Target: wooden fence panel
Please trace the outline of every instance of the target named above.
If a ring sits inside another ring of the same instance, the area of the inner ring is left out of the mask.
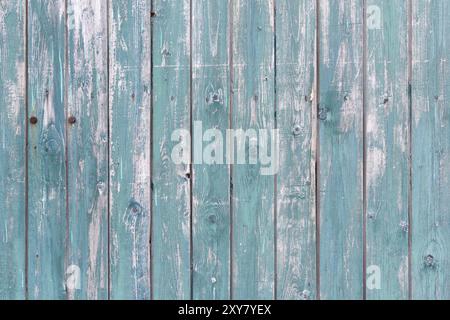
[[[223,0],[201,0],[192,2],[192,115],[194,123],[193,128],[193,188],[192,192],[193,210],[193,294],[195,299],[230,299],[230,172],[223,153],[224,143],[223,139],[230,123],[230,103],[229,94],[230,90],[229,45],[229,1]],[[196,130],[202,128],[200,135],[196,135]],[[202,144],[204,148],[196,148]]]
[[[151,5],[150,0],[129,0],[125,1],[109,1],[109,28],[110,32],[109,47],[109,87],[110,173],[110,253],[110,298],[115,299],[149,299],[151,294],[150,279],[150,250],[151,184],[150,170],[151,166],[151,55],[151,32],[150,25]]]
[[[23,299],[25,295],[25,279],[26,232],[25,205],[26,201],[25,194],[25,164],[26,158],[25,153],[26,129],[25,116],[26,81],[25,48],[26,43],[25,34],[26,9],[24,1],[11,1],[0,5],[0,142],[0,220],[3,224],[0,228],[0,299]]]

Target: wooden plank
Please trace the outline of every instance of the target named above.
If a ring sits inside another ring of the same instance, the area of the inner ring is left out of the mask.
[[[426,1],[412,0],[412,63],[412,176],[413,185],[412,220],[412,298],[417,299],[450,299],[450,222],[450,144],[449,135],[450,121],[448,107],[450,96],[450,87],[447,82],[450,71],[450,36],[448,32],[450,25],[450,3],[445,0]]]
[[[107,2],[103,1],[94,2],[87,0],[69,0],[67,25],[68,35],[68,116],[71,120],[68,129],[67,141],[68,147],[68,192],[69,246],[67,270],[74,273],[66,276],[74,277],[68,288],[70,299],[106,299],[108,295],[108,104],[107,13]]]
[[[28,118],[37,117],[37,124],[29,124],[28,151],[28,206],[29,210],[28,227],[28,287],[30,299],[64,299],[66,295],[64,283],[65,277],[66,229],[66,196],[65,131],[66,126],[65,101],[65,4],[63,0],[51,1],[28,1],[28,60],[29,64],[28,77]]]
[[[316,298],[316,261],[315,170],[313,131],[316,123],[313,112],[315,67],[316,1],[306,0],[284,0],[277,2],[276,15],[277,63],[276,95],[277,101],[277,123],[280,130],[280,170],[277,181],[277,298],[285,300],[312,299]]]
[[[26,240],[25,227],[25,130],[25,88],[26,84],[25,55],[25,1],[9,1],[1,4],[0,9],[0,220],[3,224],[0,228],[0,300],[9,299],[25,299],[25,244]]]
[[[168,1],[154,0],[153,9],[155,16],[153,20],[153,115],[153,221],[152,225],[153,281],[153,298],[158,299],[189,299],[191,295],[191,259],[190,236],[191,222],[190,195],[191,185],[189,176],[190,172],[189,163],[177,165],[173,162],[171,155],[174,147],[178,142],[172,140],[172,133],[176,130],[181,129],[190,130],[190,1],[186,0],[178,1]]]
[[[390,299],[399,300],[408,298],[408,205],[409,183],[409,147],[408,62],[408,3],[402,0],[369,0],[367,4],[367,46],[366,111],[366,183],[367,201],[366,205],[367,219],[367,260],[368,272],[367,299]],[[381,276],[378,283],[378,271]]]
[[[320,171],[319,175],[320,203],[320,294],[322,299],[363,299],[363,92],[363,1],[357,0],[342,1],[332,0],[320,1],[319,51],[320,85],[319,108],[320,128]]]
[[[212,163],[205,157],[200,149],[200,161],[196,161],[193,170],[193,285],[194,299],[230,299],[230,180],[229,167],[223,157]],[[211,129],[219,130],[223,138],[229,126],[229,53],[229,31],[228,27],[229,1],[219,0],[200,0],[192,2],[193,6],[192,10],[193,90],[192,94],[193,120],[201,122],[204,132]],[[208,141],[202,142],[202,136],[194,136],[194,144],[199,143],[205,146],[218,142],[217,137],[211,137]]]
[[[248,159],[245,164],[237,164],[233,166],[232,171],[233,188],[232,195],[232,299],[273,299],[275,288],[274,216],[275,212],[274,193],[274,176],[261,175],[261,164],[250,164]],[[232,39],[233,69],[232,90],[234,95],[232,106],[232,129],[268,129],[275,128],[274,83],[275,76],[274,69],[274,2],[270,0],[237,0],[233,2],[232,14],[233,19],[232,28]],[[245,148],[248,155],[251,151],[248,142]]]
[[[110,88],[109,92],[110,112],[110,298],[115,299],[150,299],[150,237],[151,197],[150,157],[151,151],[151,106],[151,69],[150,64],[151,48],[150,12],[151,8],[149,0],[128,0],[126,1],[111,1],[109,5],[110,27],[110,50]]]

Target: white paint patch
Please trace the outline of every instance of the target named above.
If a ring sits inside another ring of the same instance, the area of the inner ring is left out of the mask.
[[[385,151],[380,149],[376,147],[371,147],[373,148],[369,148],[367,156],[367,181],[369,186],[375,185],[378,180],[384,175],[386,168],[386,155]]]

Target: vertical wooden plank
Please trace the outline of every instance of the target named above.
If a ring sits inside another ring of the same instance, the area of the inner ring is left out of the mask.
[[[408,89],[408,2],[401,0],[367,0],[367,41],[366,116],[366,183],[367,201],[366,205],[367,219],[367,264],[368,268],[367,299],[408,299],[408,212],[409,166],[408,130],[409,120]],[[379,284],[377,279],[378,275],[382,276]]]
[[[277,77],[276,84],[277,112],[277,123],[280,130],[280,170],[277,181],[277,299],[314,299],[316,295],[316,239],[315,192],[315,172],[313,146],[313,132],[314,124],[312,108],[314,99],[316,2],[309,0],[283,0],[277,2],[276,15],[276,58]]]
[[[320,78],[319,116],[320,120],[320,183],[320,294],[322,299],[363,299],[363,129],[363,0],[340,1],[336,0],[324,0],[320,2],[319,58]]]
[[[230,182],[229,167],[223,158],[213,162],[208,161],[207,156],[214,155],[206,153],[203,159],[203,150],[194,156],[193,179],[193,291],[195,299],[230,299],[230,192]],[[203,131],[212,129],[220,132],[223,138],[229,126],[229,49],[228,1],[220,0],[193,0],[192,16],[193,93],[193,120],[197,123],[201,123]],[[203,136],[194,134],[194,144],[209,145],[213,143],[218,143],[216,135],[203,142]]]
[[[9,1],[1,4],[0,9],[0,220],[2,224],[0,228],[0,300],[9,299],[25,299],[25,243],[26,239],[25,230],[25,107],[25,12],[25,1]]]
[[[108,294],[108,108],[107,10],[107,1],[68,0],[68,111],[69,123],[67,139],[68,145],[68,192],[69,214],[69,256],[67,268],[69,277],[79,277],[71,282],[68,290],[70,299],[106,299]]]
[[[150,140],[151,133],[150,88],[151,81],[150,52],[150,8],[150,0],[128,0],[109,2],[110,28],[110,62],[110,172],[110,298],[115,299],[150,299],[150,225],[151,197],[150,156],[151,151]]]
[[[65,137],[66,118],[65,113],[65,69],[66,57],[65,44],[65,0],[50,1],[28,1],[28,58],[29,64],[28,77],[28,117],[37,117],[37,124],[29,124],[28,153],[28,174],[29,178],[28,193],[29,222],[28,227],[28,271],[29,299],[64,299],[66,295],[64,283],[65,274],[66,232],[66,190]]]
[[[178,142],[172,140],[172,133],[178,129],[190,130],[190,0],[172,1],[153,0],[153,7],[154,16],[153,21],[153,127],[153,221],[152,225],[153,279],[153,295],[155,299],[189,299],[191,294],[190,225],[191,216],[190,201],[190,168],[189,163],[176,165],[171,157],[173,148]]]
[[[275,290],[274,253],[274,213],[275,209],[274,190],[274,176],[261,175],[261,164],[250,164],[247,156],[247,164],[237,164],[233,166],[232,173],[233,188],[232,195],[232,219],[233,223],[232,242],[232,299],[273,299]],[[233,48],[233,79],[232,88],[234,96],[232,109],[232,129],[254,130],[275,128],[274,105],[274,81],[275,77],[274,62],[274,2],[270,0],[234,0],[232,11],[233,22],[232,26]],[[251,139],[246,139],[246,153],[254,152],[248,147]]]
[[[450,97],[450,87],[448,83],[450,72],[450,36],[448,32],[450,28],[450,3],[445,0],[426,1],[422,0],[413,0],[412,21],[413,25],[412,54],[412,161],[413,165],[412,240],[412,295],[414,299],[450,299],[450,226],[450,141],[449,137],[450,123],[448,104]]]

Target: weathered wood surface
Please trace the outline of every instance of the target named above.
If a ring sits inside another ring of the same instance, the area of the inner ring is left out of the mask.
[[[153,298],[158,299],[189,299],[191,295],[191,286],[190,257],[191,253],[190,240],[191,219],[190,196],[191,192],[190,173],[190,166],[185,164],[175,165],[171,158],[172,150],[178,142],[172,140],[172,133],[178,129],[190,130],[190,4],[189,0],[177,1],[168,1],[154,0],[152,9],[154,13],[152,29],[153,91],[153,164],[152,168],[153,192],[152,250],[153,256],[152,266],[153,274]]]
[[[366,218],[368,287],[367,299],[408,299],[409,268],[408,251],[409,150],[408,60],[408,2],[401,0],[369,0],[367,10],[367,43],[366,54],[367,58],[365,106],[366,135]],[[380,288],[375,280],[370,280],[378,267],[382,274]]]
[[[69,123],[67,131],[68,209],[68,223],[69,239],[66,271],[69,299],[107,299],[108,295],[108,71],[107,47],[108,43],[107,24],[108,20],[107,1],[70,0],[67,4],[67,25],[68,39],[67,47],[68,55],[67,114]],[[79,277],[77,281],[72,277]]]
[[[28,249],[27,274],[28,298],[33,299],[65,299],[67,295],[65,284],[65,272],[67,247],[66,166],[66,76],[65,72],[66,62],[66,39],[65,35],[66,25],[66,6],[63,0],[51,1],[38,0],[28,2],[28,29],[27,33],[28,59],[28,79],[27,88],[28,118],[36,117],[37,123],[28,123],[28,187],[28,210],[27,214],[28,226],[27,238]]]
[[[450,299],[450,164],[450,139],[449,133],[450,123],[449,110],[450,88],[448,83],[450,72],[450,36],[448,32],[450,25],[450,3],[444,0],[428,1],[412,0],[412,99],[412,184],[413,188],[412,201],[412,298],[417,299]]]
[[[205,156],[202,160],[203,164],[196,161],[193,167],[193,187],[192,191],[193,211],[193,235],[192,251],[193,257],[193,299],[230,299],[230,167],[218,153],[211,150],[205,149]],[[229,23],[229,1],[223,0],[201,0],[192,2],[192,114],[195,130],[197,122],[201,121],[203,130],[212,129],[220,131],[223,138],[230,125],[230,69],[228,64],[230,60],[229,53],[230,44]],[[219,143],[218,138],[214,133],[205,137],[204,145],[213,145]],[[203,157],[203,149],[197,151],[195,143],[192,155]],[[222,158],[209,162],[209,156]]]
[[[409,299],[450,299],[450,170],[447,161],[450,157],[448,102],[450,4],[445,0],[134,0],[118,1],[56,0],[8,1],[0,2],[0,299]],[[246,165],[232,161],[219,151],[218,132],[226,145],[226,129],[238,129],[280,129],[279,168],[276,175],[261,175],[262,163],[249,164],[249,153],[258,156],[261,146],[252,149],[253,137],[235,147],[247,151]],[[180,128],[191,134],[186,163],[174,164],[173,151],[180,137],[173,133]]]
[[[308,299],[316,297],[316,254],[315,165],[315,142],[316,126],[314,106],[316,102],[315,89],[316,7],[316,1],[306,0],[284,0],[276,2],[276,66],[277,70],[276,87],[276,99],[277,125],[280,130],[280,170],[277,180],[277,223],[276,227],[277,241],[277,299]]]
[[[274,226],[275,209],[274,194],[275,190],[274,177],[260,175],[261,164],[249,164],[237,164],[232,166],[232,289],[232,299],[273,299],[275,295],[275,257]],[[275,33],[274,0],[235,0],[232,5],[232,84],[232,128],[247,130],[247,129],[275,129],[275,64],[274,47]],[[248,137],[245,148],[249,154],[255,151],[249,145],[254,142],[254,137]]]
[[[110,267],[110,298],[115,299],[149,299],[151,294],[150,277],[151,181],[151,64],[150,25],[151,5],[150,0],[129,0],[125,1],[109,1],[109,28],[110,32],[109,45],[109,119],[110,161],[109,165],[110,185],[109,201],[110,205],[109,251]]]
[[[320,298],[325,299],[363,299],[363,293],[363,132],[363,38],[364,2],[359,0],[343,1],[325,0],[319,2],[320,19],[319,32],[320,37],[319,46],[319,119],[320,123],[319,182],[318,186],[320,209]]]
[[[0,299],[23,299],[25,295],[25,233],[26,227],[25,212],[25,143],[26,139],[25,124],[26,71],[25,60],[25,30],[26,11],[24,2],[11,1],[0,5],[0,225]]]

